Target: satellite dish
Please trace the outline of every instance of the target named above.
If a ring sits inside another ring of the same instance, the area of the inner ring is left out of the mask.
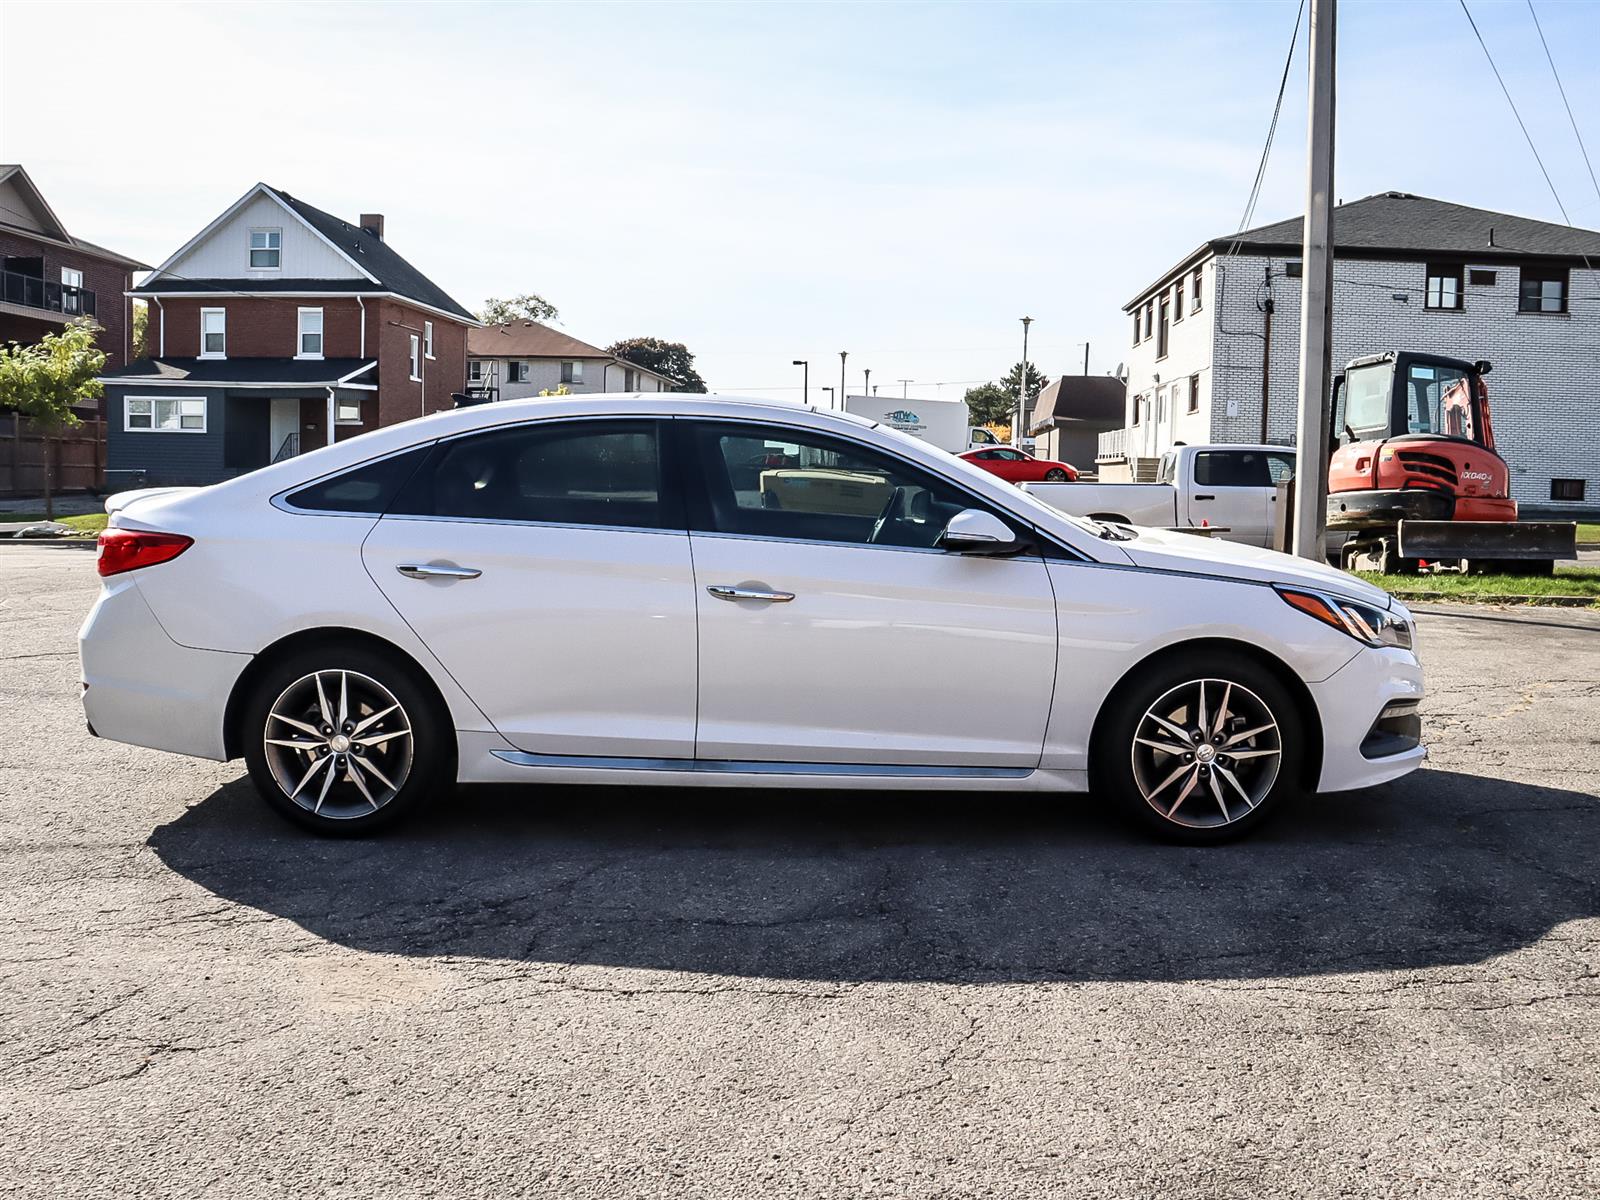
[[[1124,362],[1119,362],[1114,372],[1115,377],[1125,382],[1129,376]]]

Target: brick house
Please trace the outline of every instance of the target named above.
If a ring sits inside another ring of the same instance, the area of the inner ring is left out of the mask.
[[[466,344],[473,316],[393,249],[386,239],[382,215],[365,214],[353,225],[267,184],[257,184],[130,292],[150,304],[147,339],[150,356],[104,375],[108,425],[107,470],[113,480],[189,484],[215,482],[376,427],[450,408],[466,382]]]
[[[31,344],[79,317],[90,317],[103,328],[96,342],[107,355],[107,368],[121,367],[131,359],[131,301],[127,296],[134,271],[148,270],[148,265],[70,235],[21,165],[0,164],[0,343]]]
[[[1494,363],[1489,385],[1497,445],[1511,468],[1512,494],[1526,509],[1572,514],[1600,508],[1600,434],[1590,400],[1600,350],[1600,233],[1389,191],[1338,206],[1334,215],[1335,256],[1333,361],[1336,370],[1359,355],[1393,349],[1423,351]],[[1207,241],[1124,305],[1131,345],[1127,361],[1127,405],[1122,428],[1101,435],[1098,462],[1102,478],[1150,477],[1157,458],[1174,443],[1293,442],[1298,399],[1301,221],[1300,217]]]
[[[468,390],[474,397],[487,400],[516,399],[564,389],[573,394],[614,391],[627,392],[663,392],[673,390],[673,381],[639,365],[616,358],[608,352],[541,323],[529,319],[472,328],[468,341]]]

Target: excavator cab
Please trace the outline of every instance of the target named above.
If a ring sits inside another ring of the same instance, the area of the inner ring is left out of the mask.
[[[1353,360],[1335,380],[1333,444],[1340,445],[1397,438],[1410,439],[1444,438],[1473,443],[1491,452],[1495,451],[1484,380],[1492,365],[1484,360],[1472,362],[1422,354],[1392,352]]]

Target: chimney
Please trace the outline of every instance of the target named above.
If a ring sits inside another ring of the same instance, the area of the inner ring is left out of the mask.
[[[361,228],[375,235],[379,240],[383,240],[384,234],[384,218],[382,214],[376,214],[362,213],[359,222]]]

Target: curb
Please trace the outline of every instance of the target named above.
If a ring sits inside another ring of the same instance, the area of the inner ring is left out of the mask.
[[[1405,602],[1448,603],[1534,607],[1600,608],[1600,597],[1583,596],[1449,593],[1430,591],[1391,590],[1390,594]]]

